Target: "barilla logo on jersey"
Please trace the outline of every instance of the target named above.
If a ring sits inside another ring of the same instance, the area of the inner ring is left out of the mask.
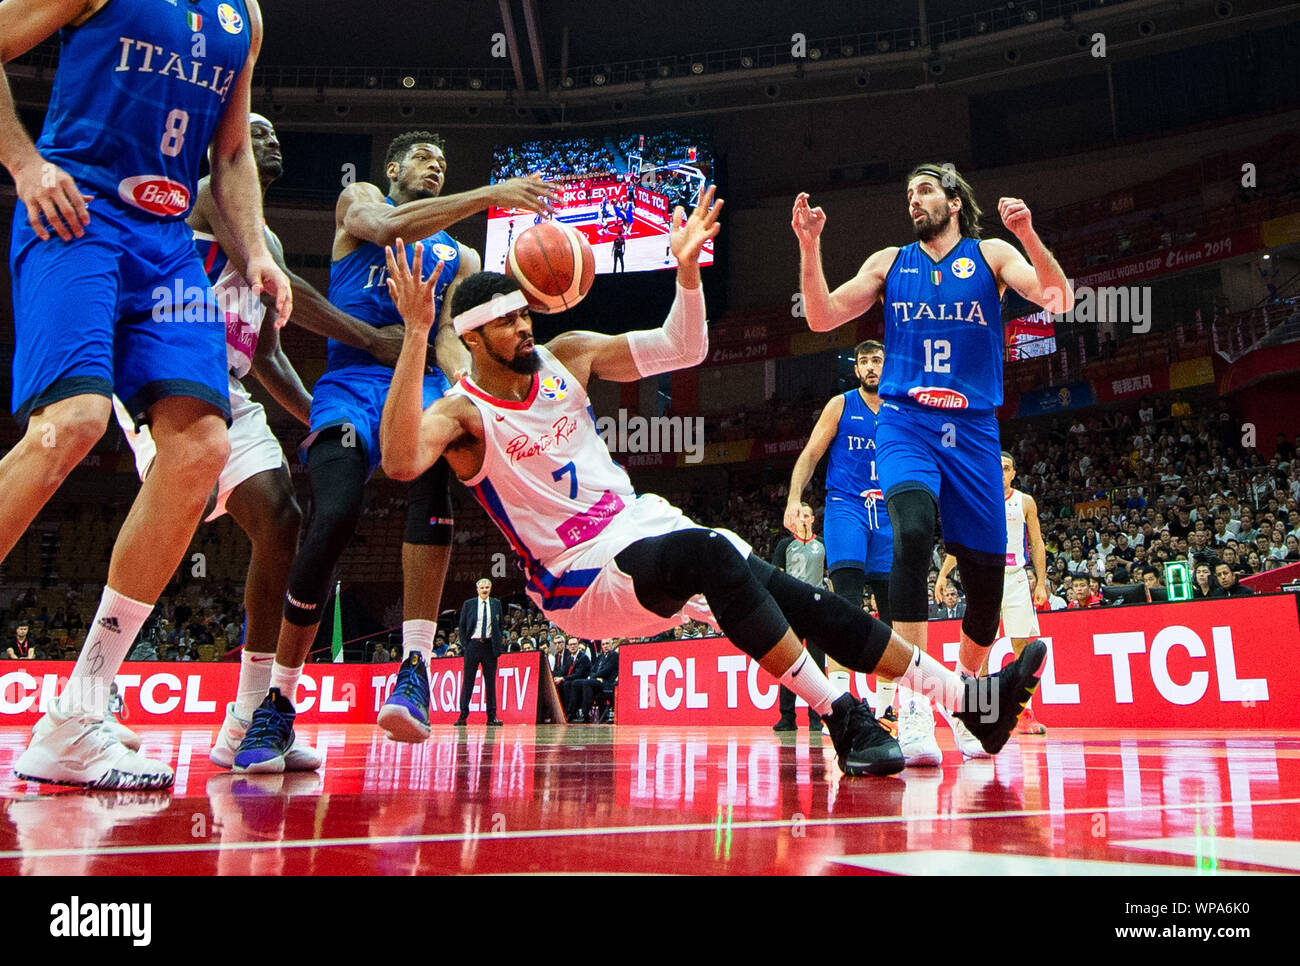
[[[243,19],[229,3],[221,3],[217,9],[218,20],[223,30],[233,35],[239,34],[243,28]]]
[[[860,496],[869,503],[884,500],[883,490],[877,489],[862,490]]]
[[[918,403],[928,407],[944,409],[966,409],[969,404],[967,397],[963,394],[955,390],[941,387],[914,387],[908,390],[908,395]]]
[[[564,399],[567,394],[567,382],[560,376],[548,376],[540,382],[540,393],[545,399],[558,401]]]
[[[965,279],[971,277],[975,271],[975,263],[968,257],[962,257],[954,260],[951,264],[950,268],[956,278]]]
[[[121,199],[131,205],[154,215],[167,216],[182,214],[190,208],[190,191],[186,186],[159,175],[143,175],[125,179],[119,183],[118,189]]]

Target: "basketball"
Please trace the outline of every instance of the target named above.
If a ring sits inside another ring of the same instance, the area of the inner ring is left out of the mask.
[[[572,227],[556,222],[547,221],[531,227],[520,234],[511,244],[505,266],[506,274],[519,283],[532,311],[548,314],[572,309],[589,293],[595,274],[595,261],[592,249],[583,234]]]

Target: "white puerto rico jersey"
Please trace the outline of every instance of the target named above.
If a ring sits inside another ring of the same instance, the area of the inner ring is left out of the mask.
[[[1026,526],[1022,491],[1013,489],[1010,496],[1004,499],[1006,516],[1007,534],[1006,567],[1024,567],[1026,563],[1025,545],[1026,541]]]
[[[252,292],[251,287],[232,265],[212,234],[194,231],[195,244],[217,299],[217,303],[225,313],[228,368],[235,378],[241,380],[250,372],[266,311],[265,305]]]
[[[482,417],[485,442],[483,464],[478,474],[464,481],[523,561],[529,595],[548,611],[572,607],[598,575],[605,559],[593,560],[588,551],[598,536],[611,537],[628,529],[625,545],[648,535],[636,520],[644,514],[628,511],[640,501],[664,502],[656,497],[638,497],[625,471],[614,462],[598,431],[585,389],[545,347],[535,348],[542,361],[527,398],[518,402],[493,398],[465,376],[448,393],[470,398]],[[621,547],[600,557],[612,557]]]

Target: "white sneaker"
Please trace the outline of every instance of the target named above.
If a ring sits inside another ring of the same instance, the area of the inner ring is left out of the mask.
[[[958,749],[963,755],[965,759],[985,759],[993,757],[983,748],[980,742],[968,729],[964,724],[944,708],[940,708],[941,713],[953,732],[954,739]]]
[[[898,722],[898,741],[908,767],[933,767],[942,764],[942,754],[935,737],[935,722],[929,699],[920,695],[913,694],[903,703]]]
[[[227,707],[227,715],[210,752],[209,759],[216,766],[227,770],[232,769],[235,756],[251,722],[238,716],[232,701]],[[317,751],[296,738],[295,743],[284,756],[284,771],[317,771],[324,761]]]
[[[52,710],[38,723],[28,748],[14,763],[15,774],[26,780],[99,789],[162,789],[170,787],[174,780],[172,769],[166,765],[140,756],[110,734],[101,717],[84,714],[65,715]]]
[[[138,752],[141,746],[141,739],[134,731],[110,717],[105,716],[102,725],[105,732],[125,746],[129,751]],[[43,738],[51,732],[54,726],[49,714],[39,719],[32,729],[33,738]]]

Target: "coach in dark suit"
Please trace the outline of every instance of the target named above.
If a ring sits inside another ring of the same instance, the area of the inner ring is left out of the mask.
[[[590,674],[592,665],[590,659],[578,638],[570,638],[568,642],[568,651],[571,660],[557,684],[567,721],[575,721],[575,715],[580,713],[577,706],[581,696],[581,684]],[[576,720],[585,720],[583,717]]]
[[[596,689],[602,689],[617,679],[619,661],[617,640],[611,640],[606,642],[589,676],[578,683],[582,692],[582,703],[578,712],[579,721],[592,706]],[[593,719],[591,723],[598,723]]]
[[[482,667],[488,725],[499,725],[503,723],[497,718],[496,681],[497,656],[504,652],[504,641],[501,600],[490,597],[491,581],[485,578],[476,583],[477,596],[466,601],[462,607],[459,620],[459,633],[464,655],[464,673],[460,703],[461,713],[455,724],[465,725],[468,719],[470,700],[477,670]]]

